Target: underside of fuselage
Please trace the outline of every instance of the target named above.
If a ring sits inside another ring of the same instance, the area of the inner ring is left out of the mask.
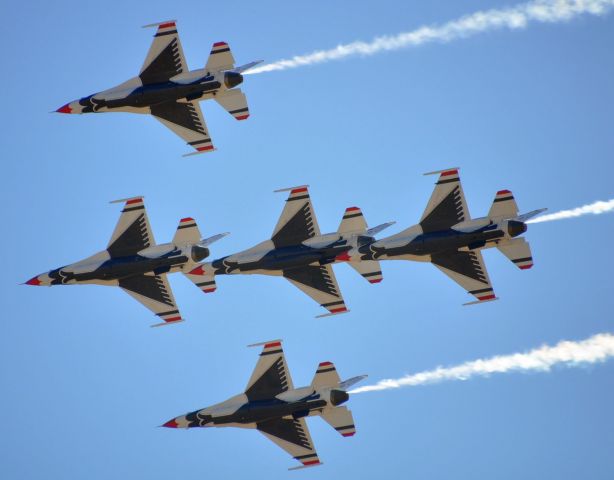
[[[221,83],[210,76],[189,84],[182,84],[171,81],[160,83],[140,86],[128,91],[116,91],[112,89],[85,97],[79,100],[79,104],[82,108],[81,113],[90,113],[110,111],[127,111],[132,112],[168,102],[175,102],[179,100],[191,101],[203,99],[208,96],[214,95],[221,87]]]
[[[302,245],[297,245],[270,250],[260,256],[248,251],[218,259],[212,262],[216,274],[225,274],[242,273],[249,274],[261,273],[275,275],[284,270],[289,270],[315,264],[322,265],[333,263],[338,255],[348,251],[351,247],[345,245],[341,246],[321,248],[313,248]],[[242,260],[242,256],[251,259],[247,261]]]
[[[180,424],[184,428],[204,427],[239,426],[247,424],[255,424],[285,417],[300,418],[318,413],[327,405],[326,400],[320,398],[320,394],[314,394],[297,402],[287,402],[277,399],[253,401],[242,404],[232,413],[223,415],[216,415],[207,408],[189,413],[184,416]]]
[[[93,265],[89,271],[88,266],[78,263],[52,270],[47,274],[50,279],[50,285],[86,283],[103,284],[113,284],[117,281],[136,276],[151,273],[155,275],[169,272],[187,262],[188,258],[184,255],[170,256],[151,259],[137,255],[109,259],[98,265]]]
[[[388,244],[386,239],[374,242],[359,249],[363,260],[394,259],[405,259],[419,261],[429,261],[432,256],[463,250],[472,250],[494,246],[498,240],[504,238],[505,233],[494,225],[490,225],[473,232],[460,232],[453,229],[419,234],[407,239],[407,242],[403,244],[396,239],[393,246]]]

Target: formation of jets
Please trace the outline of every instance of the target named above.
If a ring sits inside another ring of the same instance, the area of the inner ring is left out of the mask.
[[[327,310],[321,317],[349,312],[334,273],[333,264],[345,262],[372,284],[383,281],[380,260],[404,260],[430,262],[477,299],[464,305],[497,300],[480,251],[495,247],[521,269],[529,269],[534,265],[529,244],[521,235],[527,231],[526,221],[546,209],[539,209],[520,215],[513,194],[508,190],[498,191],[486,217],[470,219],[457,167],[432,173],[440,175],[435,188],[419,223],[391,236],[377,240],[375,236],[396,222],[388,222],[369,229],[360,208],[347,207],[336,232],[321,235],[307,185],[277,191],[289,191],[285,206],[270,238],[248,249],[204,263],[210,254],[208,246],[228,234],[224,232],[202,240],[195,221],[190,217],[182,219],[171,243],[156,245],[151,232],[142,197],[118,200],[125,203],[122,214],[106,249],[86,259],[33,277],[26,284],[44,286],[83,283],[119,286],[165,321],[161,325],[178,322],[182,319],[165,274],[180,271],[206,294],[216,291],[216,275],[257,274],[283,277]]]
[[[283,209],[270,237],[248,249],[209,261],[210,245],[228,234],[222,233],[203,239],[194,218],[182,218],[170,243],[155,244],[142,196],[114,201],[124,205],[120,218],[105,249],[83,260],[39,274],[25,283],[36,286],[87,284],[118,286],[162,320],[154,326],[174,324],[183,321],[166,274],[181,272],[206,294],[216,291],[216,277],[221,275],[256,274],[283,277],[327,310],[319,318],[349,312],[336,279],[333,264],[346,263],[373,285],[382,281],[381,260],[403,260],[430,262],[476,299],[465,305],[497,300],[483,259],[482,250],[495,247],[520,269],[532,268],[533,260],[529,244],[521,235],[527,231],[526,221],[546,209],[520,214],[513,194],[508,190],[499,190],[486,216],[472,219],[469,214],[457,167],[428,173],[439,175],[436,185],[419,223],[388,237],[377,239],[378,234],[396,222],[386,222],[370,229],[359,207],[346,208],[336,232],[321,234],[306,184],[276,191],[289,192]],[[214,147],[199,104],[200,100],[213,99],[239,121],[250,117],[246,97],[238,87],[243,81],[243,73],[260,62],[253,62],[237,67],[227,42],[214,43],[204,68],[189,71],[174,20],[146,26],[158,28],[139,75],[115,87],[65,104],[56,112],[71,114],[111,112],[115,111],[150,114],[186,141],[194,150],[190,155],[212,151]],[[321,362],[310,385],[294,389],[279,339],[253,345],[263,347],[260,358],[244,392],[220,403],[169,420],[163,426],[168,428],[233,427],[256,429],[303,464],[292,469],[320,465],[305,419],[310,416],[320,416],[343,436],[353,436],[356,430],[352,414],[343,404],[349,400],[348,389],[367,375],[341,380],[332,362]]]

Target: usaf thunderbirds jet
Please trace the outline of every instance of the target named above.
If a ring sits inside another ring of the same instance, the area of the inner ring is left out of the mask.
[[[290,191],[288,199],[271,238],[247,250],[200,265],[188,273],[188,277],[195,283],[203,286],[206,292],[215,290],[215,275],[230,274],[258,274],[283,276],[330,312],[319,317],[344,313],[348,311],[341,294],[332,267],[332,263],[346,261],[371,283],[379,283],[382,279],[379,262],[375,260],[351,262],[351,257],[361,245],[372,243],[376,234],[394,223],[388,223],[369,229],[360,210],[356,207],[347,208],[337,232],[321,235],[311,202],[307,185],[279,190],[277,192]]]
[[[426,174],[440,174],[438,182],[419,223],[395,235],[359,247],[359,259],[368,261],[381,260],[408,260],[430,262],[478,299],[465,305],[474,304],[496,299],[481,253],[482,249],[495,247],[521,269],[528,269],[534,265],[529,245],[523,238],[515,238],[527,231],[525,221],[547,209],[540,209],[518,216],[518,207],[510,190],[502,190],[498,192],[486,217],[471,219],[466,203],[457,168],[453,168]]]
[[[187,272],[209,255],[208,245],[222,238],[226,233],[201,240],[200,232],[193,218],[185,218],[181,220],[172,242],[156,245],[151,231],[142,196],[114,201],[113,203],[126,201],[120,218],[106,249],[78,262],[43,273],[31,279],[25,284],[39,286],[78,284],[92,284],[118,286],[161,318],[164,322],[153,326],[165,325],[182,321],[181,315],[175,302],[166,274],[178,271]]]
[[[319,415],[344,437],[352,436],[356,432],[351,411],[340,405],[349,399],[347,389],[367,376],[358,376],[342,382],[332,362],[321,362],[310,386],[295,389],[285,360],[280,339],[250,346],[264,345],[260,358],[244,392],[218,404],[180,416],[166,422],[163,426],[170,428],[217,427],[255,428],[303,464],[289,469],[293,470],[320,465],[320,460],[314,448],[306,422],[304,417]]]
[[[234,88],[243,82],[242,73],[261,61],[252,62],[240,67],[234,67],[235,60],[227,43],[219,42],[214,44],[205,68],[189,71],[187,66],[174,20],[145,26],[148,27],[157,26],[157,33],[138,76],[112,88],[69,103],[59,108],[57,112],[71,114],[110,112],[115,111],[150,114],[186,141],[196,151],[187,155],[202,153],[214,150],[198,101],[212,98],[239,121],[250,117],[245,95],[238,89]]]

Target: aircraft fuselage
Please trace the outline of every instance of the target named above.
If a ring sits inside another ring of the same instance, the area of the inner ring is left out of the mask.
[[[149,273],[154,274],[160,274],[179,269],[191,259],[180,249],[175,249],[170,252],[155,258],[150,258],[137,254],[110,258],[107,251],[103,251],[87,259],[49,271],[36,277],[39,285],[56,285],[86,283],[103,284],[113,284],[120,280]]]
[[[247,427],[251,424],[255,424],[285,417],[297,418],[320,414],[324,408],[337,406],[347,401],[349,397],[347,393],[341,390],[329,389],[322,391],[316,391],[311,387],[304,387],[291,391],[287,391],[272,399],[249,400],[246,394],[238,395],[218,404],[177,417],[169,422],[174,422],[173,427],[180,428],[237,426],[242,427]]]
[[[242,75],[232,72],[221,72],[214,74],[201,70],[197,70],[184,75],[183,74],[161,82],[144,84],[139,77],[135,77],[113,88],[84,97],[79,100],[71,102],[60,109],[63,113],[95,113],[113,111],[124,111],[135,112],[168,102],[199,100],[215,96],[217,92],[235,87],[244,81]]]
[[[281,271],[316,264],[323,265],[335,262],[337,257],[352,248],[346,241],[341,240],[326,246],[318,247],[311,247],[302,244],[269,249],[259,249],[255,247],[240,253],[224,257],[213,261],[212,265],[215,270],[215,274],[252,273],[274,274]]]
[[[432,255],[438,255],[461,250],[470,250],[486,248],[494,246],[503,239],[516,237],[526,231],[525,223],[508,220],[500,223],[489,221],[486,225],[473,229],[463,231],[462,226],[438,231],[423,232],[420,225],[416,225],[399,234],[376,241],[359,249],[362,260],[379,259],[408,259],[420,261],[429,261]]]

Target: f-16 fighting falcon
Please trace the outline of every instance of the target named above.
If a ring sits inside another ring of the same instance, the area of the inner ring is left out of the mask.
[[[214,150],[198,101],[208,99],[213,99],[238,120],[246,120],[250,115],[245,95],[236,87],[243,82],[242,73],[261,62],[253,62],[234,68],[235,60],[227,43],[223,42],[214,43],[205,67],[189,72],[174,20],[145,26],[150,27],[157,26],[157,31],[139,75],[113,88],[73,101],[59,108],[56,112],[72,114],[111,112],[117,111],[150,114],[186,141],[195,151],[186,155],[202,153]]]
[[[546,210],[542,208],[519,216],[516,202],[510,190],[499,190],[486,217],[471,219],[466,203],[457,168],[431,172],[424,175],[439,174],[439,180],[419,223],[397,234],[360,247],[360,260],[406,260],[430,262],[477,299],[464,305],[497,300],[484,264],[481,250],[495,247],[521,269],[528,269],[534,266],[529,243],[519,236],[527,231],[526,220]]]
[[[365,278],[372,283],[377,283],[383,280],[378,260],[353,262],[351,256],[356,254],[359,247],[374,241],[374,235],[395,222],[386,223],[369,230],[359,207],[347,208],[337,232],[321,235],[311,202],[307,185],[287,189],[277,190],[277,192],[290,191],[285,207],[270,239],[260,243],[250,249],[200,265],[188,273],[188,277],[195,283],[204,286],[205,292],[215,290],[215,275],[230,274],[258,274],[283,276],[329,311],[321,317],[348,312],[338,286],[332,267],[333,263],[346,261]]]
[[[361,375],[342,382],[332,362],[323,362],[319,364],[311,385],[294,389],[280,340],[275,340],[250,346],[264,345],[260,358],[244,392],[218,404],[180,416],[166,422],[163,426],[170,428],[219,427],[255,428],[303,464],[289,469],[294,470],[321,464],[312,442],[305,417],[319,415],[344,437],[353,436],[356,431],[351,411],[340,405],[350,399],[347,390],[367,375]]]
[[[118,286],[161,318],[163,322],[153,326],[166,325],[179,322],[183,320],[174,299],[166,274],[179,271],[186,273],[209,255],[208,245],[222,238],[226,233],[203,239],[193,218],[183,218],[180,222],[172,242],[156,245],[149,223],[142,196],[113,201],[112,203],[125,202],[122,213],[106,249],[78,262],[38,275],[29,280],[26,284],[37,286],[68,285],[75,284],[92,284]]]

